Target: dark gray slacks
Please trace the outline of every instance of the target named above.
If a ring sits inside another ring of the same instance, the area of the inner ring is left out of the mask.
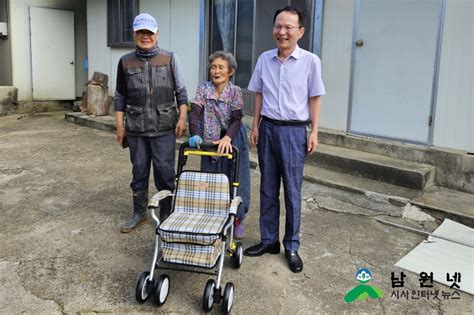
[[[299,237],[301,217],[301,192],[303,177],[304,162],[307,154],[307,133],[305,125],[291,126],[279,125],[262,119],[259,127],[258,152],[259,166],[261,173],[260,200],[260,228],[261,242],[265,244],[272,244],[279,240],[279,224],[280,206],[279,195],[281,178],[283,179],[286,215],[285,232],[283,243],[285,249],[293,251],[298,250],[300,243]]]

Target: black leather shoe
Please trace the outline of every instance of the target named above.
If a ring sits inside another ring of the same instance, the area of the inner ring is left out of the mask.
[[[290,270],[295,273],[298,273],[302,271],[303,269],[303,262],[299,255],[297,251],[293,251],[285,250],[285,257],[287,258]]]
[[[244,250],[244,255],[249,256],[260,256],[266,253],[275,254],[281,253],[280,252],[280,243],[278,240],[276,243],[272,244],[266,244],[260,243],[256,245],[250,247]]]

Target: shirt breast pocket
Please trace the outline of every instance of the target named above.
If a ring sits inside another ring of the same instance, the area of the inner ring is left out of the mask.
[[[171,74],[171,70],[169,66],[164,65],[160,66],[153,67],[152,74],[153,86],[158,87],[171,87],[172,78]]]
[[[129,91],[133,91],[138,90],[142,87],[143,87],[144,78],[143,77],[143,69],[141,68],[133,68],[131,69],[126,69],[125,72],[125,76],[127,84],[127,88]]]

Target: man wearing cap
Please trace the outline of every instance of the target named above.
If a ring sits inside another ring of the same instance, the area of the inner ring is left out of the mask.
[[[116,134],[119,144],[129,147],[133,178],[130,186],[133,192],[133,216],[121,226],[121,232],[127,233],[145,220],[145,214],[148,201],[148,187],[151,163],[153,163],[154,181],[157,190],[174,190],[175,164],[175,147],[176,137],[181,137],[185,131],[188,99],[178,58],[175,53],[159,48],[157,44],[159,34],[158,25],[154,17],[144,12],[135,17],[133,24],[135,51],[122,56],[118,64],[116,90],[114,101],[116,116]],[[171,198],[167,198],[160,203],[160,220],[163,221],[171,212]]]

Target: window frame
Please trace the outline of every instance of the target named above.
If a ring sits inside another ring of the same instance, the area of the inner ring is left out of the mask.
[[[122,10],[125,10],[121,6],[121,0],[107,0],[107,47],[135,47],[134,41],[126,41],[122,36],[122,30],[128,23],[132,24],[133,20],[131,21],[123,21],[122,16]],[[131,16],[135,17],[139,12],[139,0],[127,0],[127,2],[131,2],[133,11]]]

